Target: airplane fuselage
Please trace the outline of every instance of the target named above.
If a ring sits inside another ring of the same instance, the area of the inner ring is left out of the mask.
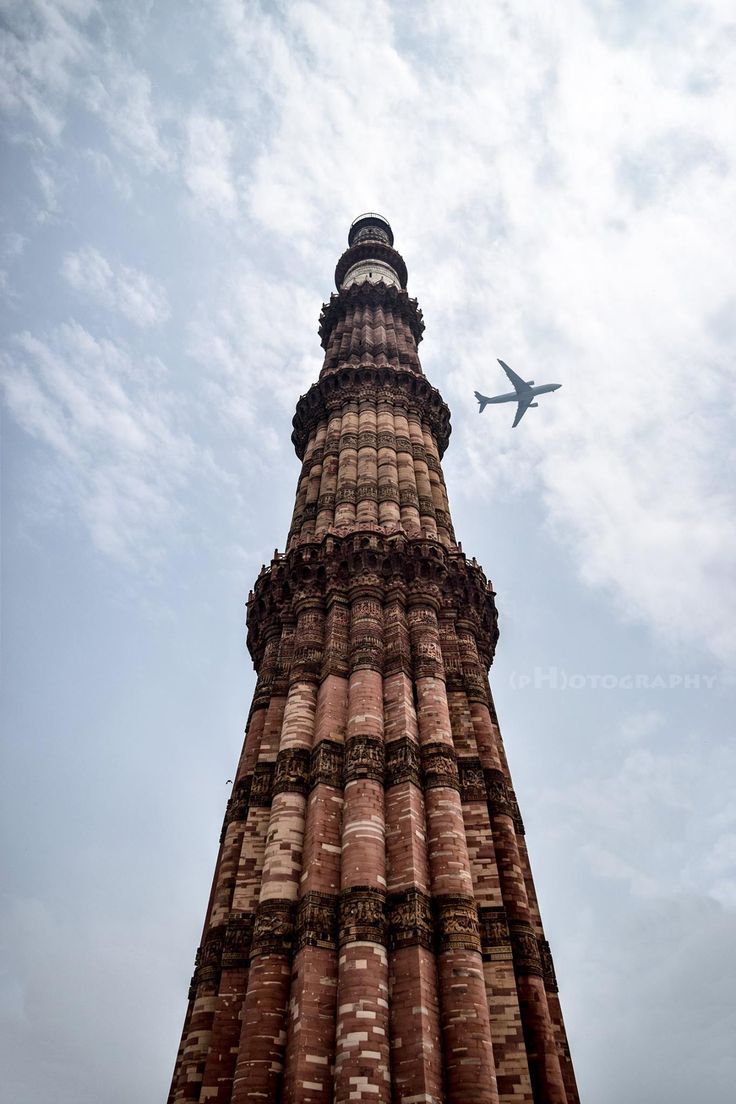
[[[483,396],[485,402],[489,404],[498,404],[508,402],[518,402],[520,397],[518,392],[512,392],[493,397],[489,397]],[[549,384],[529,387],[529,390],[534,396],[555,391],[561,387],[561,384],[553,383],[555,384]]]

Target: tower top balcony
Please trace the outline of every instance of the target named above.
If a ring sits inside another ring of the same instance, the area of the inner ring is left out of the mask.
[[[352,246],[358,242],[366,240],[376,240],[384,242],[393,247],[394,239],[391,227],[387,219],[375,212],[365,212],[357,217],[351,225],[348,237],[349,246]]]
[[[350,226],[348,237],[348,248],[338,262],[335,274],[336,285],[338,289],[361,283],[384,283],[401,289],[406,287],[407,269],[402,257],[393,247],[394,238],[392,228],[385,217],[375,212],[365,212],[357,217]]]

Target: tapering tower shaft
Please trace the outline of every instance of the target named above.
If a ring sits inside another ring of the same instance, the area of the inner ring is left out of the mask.
[[[449,410],[423,374],[417,351],[424,327],[421,312],[406,290],[407,272],[386,219],[371,213],[356,219],[336,271],[337,292],[322,309],[320,333],[325,356],[320,378],[298,402],[292,439],[302,465],[286,550],[262,570],[248,601],[248,644],[258,676],[244,746],[225,817],[215,875],[169,1102],[439,1104],[577,1104],[578,1099],[548,944],[544,938],[519,815],[487,678],[498,634],[493,590],[479,566],[456,544],[441,463],[450,433]]]

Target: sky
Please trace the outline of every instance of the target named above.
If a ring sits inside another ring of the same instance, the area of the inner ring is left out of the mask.
[[[294,406],[322,365],[316,325],[353,217],[374,209],[389,218],[428,326],[420,350],[425,373],[451,406],[454,427],[444,466],[457,536],[495,583],[501,633],[491,679],[521,809],[579,1082],[585,1104],[726,1104],[736,1079],[736,812],[732,726],[736,645],[734,435],[736,324],[736,15],[727,0],[560,0],[553,4],[373,2],[2,0],[0,289],[2,332],[3,963],[0,984],[3,1085],[12,1104],[157,1104],[168,1089],[226,801],[255,678],[244,644],[244,603],[259,569],[285,541],[300,466],[289,440]],[[472,393],[508,390],[497,356],[526,378],[564,383],[511,431],[512,407],[477,409]]]

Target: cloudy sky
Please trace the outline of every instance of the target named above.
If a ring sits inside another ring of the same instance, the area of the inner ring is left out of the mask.
[[[260,566],[285,539],[299,467],[288,438],[295,403],[321,367],[316,323],[352,218],[369,208],[389,217],[425,315],[424,370],[452,407],[454,431],[444,467],[458,536],[495,582],[502,632],[492,680],[522,810],[585,1104],[724,1104],[733,1094],[736,906],[736,753],[731,735],[736,624],[734,593],[734,355],[736,351],[736,19],[728,0],[559,0],[554,4],[196,0],[1,0],[4,212],[0,224],[0,291],[3,319],[3,702],[5,745],[2,1018],[6,1099],[16,1104],[159,1104],[168,1086],[224,808],[254,680],[244,644],[244,601]],[[477,413],[472,390],[506,390],[496,356],[532,379],[564,383],[512,432],[509,407]]]

